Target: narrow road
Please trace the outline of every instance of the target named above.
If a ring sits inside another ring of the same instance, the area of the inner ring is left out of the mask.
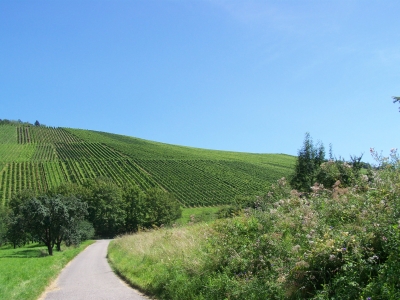
[[[86,299],[118,299],[143,300],[147,299],[131,288],[114,274],[107,261],[107,248],[110,240],[99,240],[89,246],[67,265],[62,271],[54,284],[50,286],[40,299],[49,300],[56,300],[65,299],[69,300]]]

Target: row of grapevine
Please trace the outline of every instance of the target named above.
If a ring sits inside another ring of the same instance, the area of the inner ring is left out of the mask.
[[[237,195],[254,195],[264,191],[267,184],[291,173],[294,158],[283,155],[268,155],[205,150],[165,144],[109,133],[72,129],[43,127],[26,124],[12,125],[0,125],[0,197],[7,198],[13,193],[24,188],[30,188],[40,191],[55,187],[64,182],[74,182],[81,184],[87,179],[101,176],[110,178],[119,185],[135,183],[144,191],[153,186],[159,186],[168,191],[174,193],[183,204],[188,206],[213,205],[230,202]]]
[[[30,134],[29,127],[25,126],[18,126],[16,127],[17,133],[17,139],[19,144],[22,144],[31,143],[32,141]]]
[[[39,143],[54,143],[58,142],[69,143],[75,143],[82,142],[82,140],[77,137],[66,130],[62,128],[43,127],[39,127],[33,126],[34,127],[29,127],[29,129],[31,133],[32,138],[32,142]]]
[[[121,186],[129,183],[133,183],[139,186],[142,190],[146,190],[157,185],[158,184],[145,173],[140,171],[140,169],[133,161],[127,160],[83,160],[79,161],[71,160],[67,160],[61,162],[68,175],[69,181],[76,183],[81,183],[87,179],[99,177],[106,177],[112,179],[117,184]]]
[[[185,205],[189,206],[196,205],[213,205],[227,203],[231,202],[237,193],[234,188],[212,175],[192,167],[182,160],[135,160],[135,162],[148,172],[158,182],[168,191],[174,193],[179,200]]]
[[[59,162],[47,162],[42,164],[46,175],[47,184],[50,189],[58,187],[62,183],[67,181],[67,179],[64,175],[60,166]]]
[[[16,126],[4,125],[0,125],[0,144],[6,144],[13,143],[17,143],[17,135]]]
[[[35,152],[36,146],[37,145],[29,144],[23,144],[25,145],[17,144],[0,144],[0,161],[7,162],[15,161],[18,162],[26,161],[30,161]]]
[[[55,143],[55,147],[59,158],[63,160],[73,159],[77,160],[86,159],[124,159],[124,156],[119,153],[111,148],[104,145],[100,143]]]
[[[53,161],[57,159],[58,158],[57,155],[55,147],[54,148],[53,144],[37,144],[36,147],[35,151],[31,159],[34,161]]]
[[[295,157],[281,154],[266,154],[248,153],[221,151],[186,147],[155,142],[127,136],[95,131],[68,128],[67,130],[78,137],[87,142],[99,142],[107,145],[134,159],[174,159],[197,160],[223,160],[247,162],[260,166],[271,166],[286,167],[292,171],[295,161]]]
[[[264,167],[245,162],[224,160],[225,161],[199,160],[188,160],[186,163],[198,169],[211,174],[235,188],[239,194],[248,195],[258,195],[264,192],[268,183],[274,182],[280,178],[287,176],[288,172],[285,168],[281,168],[268,166]]]
[[[46,177],[46,172],[43,163],[23,162],[18,163],[14,162],[8,164],[3,170],[1,175],[0,188],[1,192],[2,190],[3,201],[6,199],[10,199],[13,194],[17,192],[25,189],[29,189],[41,192],[45,192],[48,188]]]

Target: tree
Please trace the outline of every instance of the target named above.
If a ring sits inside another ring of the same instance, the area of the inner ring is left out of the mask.
[[[290,183],[293,188],[307,193],[316,181],[317,172],[320,166],[325,160],[325,150],[323,144],[319,142],[315,147],[309,133],[306,133],[302,148],[298,151],[298,155],[295,167],[295,171]]]
[[[8,215],[6,220],[7,226],[6,236],[5,237],[7,241],[13,245],[14,249],[18,246],[21,246],[27,243],[31,237],[27,231],[26,230],[24,217],[20,214],[16,214],[15,212],[11,211],[12,212]]]
[[[36,196],[34,191],[26,189],[19,192],[13,195],[8,204],[9,211],[8,215],[6,219],[7,229],[6,234],[6,238],[8,242],[12,243],[14,248],[24,245],[28,240],[32,238],[26,229],[24,217],[21,214],[21,208],[28,201]]]
[[[36,120],[34,124],[36,126],[40,126],[40,124],[38,120]]]
[[[143,192],[135,185],[131,186],[125,186],[123,189],[122,196],[125,203],[125,210],[126,214],[125,217],[125,221],[124,232],[136,232],[143,224],[145,219],[146,213],[145,201]]]
[[[5,241],[6,243],[6,236],[8,224],[7,225],[8,213],[7,209],[4,205],[0,205],[0,247],[2,246]]]
[[[144,226],[148,228],[154,226],[168,225],[182,216],[182,211],[180,207],[180,203],[173,197],[173,195],[158,188],[152,188],[147,191],[144,198],[145,214],[145,219]]]
[[[92,223],[95,229],[96,235],[104,237],[114,237],[115,235],[123,232],[125,217],[125,204],[122,197],[122,191],[111,179],[101,177],[86,181],[83,185],[85,189],[82,192],[82,200],[88,204],[88,221]]]
[[[36,198],[32,198],[22,203],[18,207],[14,213],[15,218],[18,218],[19,224],[24,230],[24,232],[29,233],[31,236],[44,243],[47,247],[49,255],[53,255],[53,248],[55,244],[59,252],[61,249],[61,242],[68,237],[70,233],[75,231],[79,223],[87,213],[87,204],[72,196],[68,197],[58,195],[53,197],[45,196],[40,196]]]
[[[393,97],[393,103],[399,102],[400,104],[400,97],[393,96],[392,99]],[[399,110],[400,112],[400,107]]]

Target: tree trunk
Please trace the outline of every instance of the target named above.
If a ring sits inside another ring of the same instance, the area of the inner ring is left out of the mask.
[[[53,254],[53,246],[52,248],[51,243],[49,243],[48,245],[47,243],[48,252],[51,257]]]

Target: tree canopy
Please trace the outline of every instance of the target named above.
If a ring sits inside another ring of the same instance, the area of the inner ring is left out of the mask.
[[[18,205],[14,205],[13,213],[11,216],[9,231],[22,238],[23,235],[28,234],[34,239],[41,241],[47,246],[49,255],[53,255],[53,246],[57,245],[57,250],[61,251],[61,242],[69,238],[70,234],[76,231],[80,221],[83,220],[87,212],[87,204],[72,196],[65,196],[59,195],[51,197],[45,195],[28,199],[22,202]]]
[[[291,179],[290,183],[293,188],[301,191],[308,192],[315,182],[316,181],[317,173],[320,165],[324,162],[325,158],[325,150],[323,144],[321,143],[314,145],[309,133],[306,133],[304,139],[303,146],[298,152],[298,157],[296,162],[294,175]]]
[[[393,96],[392,99],[393,97],[393,103],[397,103],[396,102],[400,103],[400,97]],[[400,108],[399,106],[399,110],[400,112]]]

